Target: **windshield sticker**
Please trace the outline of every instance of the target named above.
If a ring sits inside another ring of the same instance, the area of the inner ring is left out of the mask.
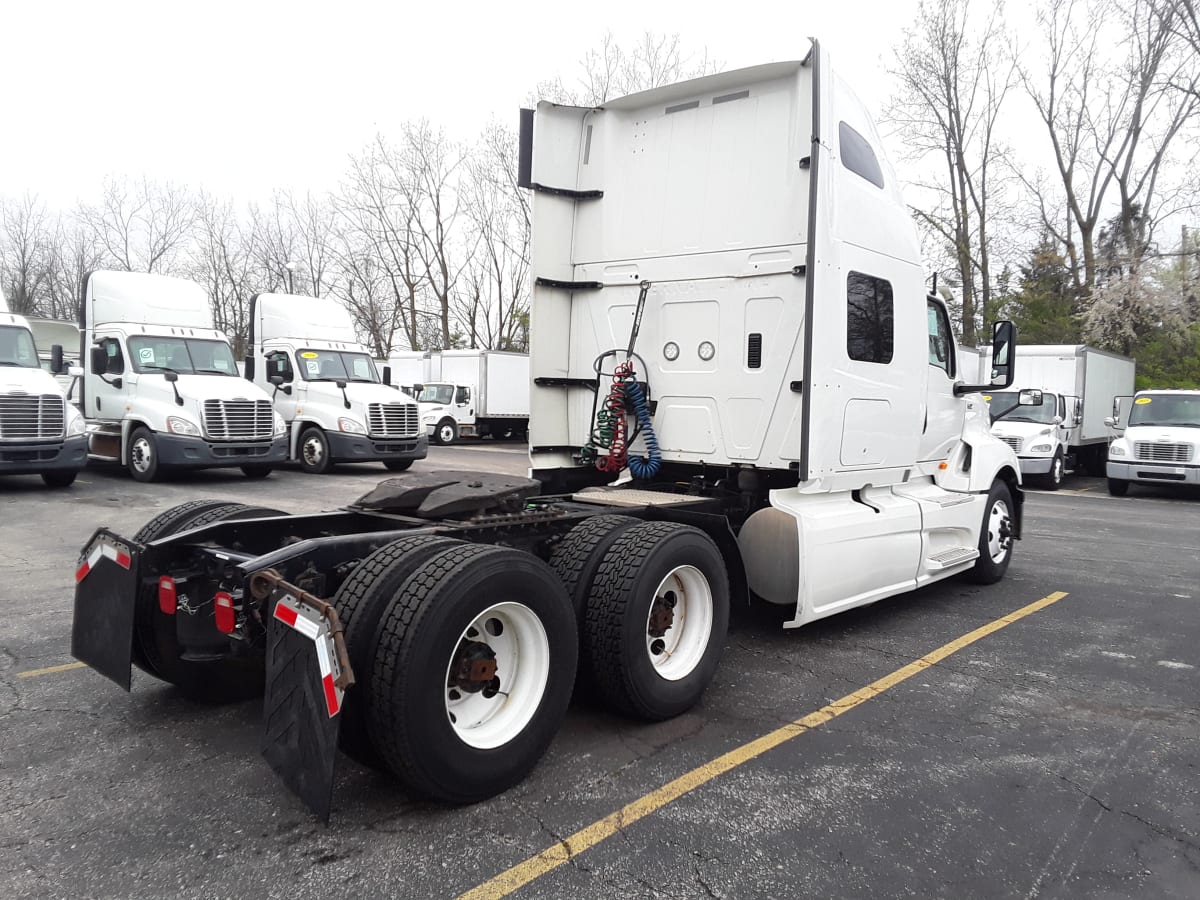
[[[320,365],[318,361],[314,359],[306,359],[306,367],[309,375],[315,376],[319,376],[320,372]],[[311,355],[315,357],[316,353]]]
[[[154,363],[155,359],[154,349],[151,347],[143,347],[138,350],[139,362],[143,364],[150,364]]]
[[[1148,397],[1142,397],[1137,399],[1133,402],[1137,405],[1144,405],[1152,403],[1152,398]]]
[[[309,351],[305,351],[300,354],[303,359],[310,360],[314,360],[319,358],[319,354],[315,352]]]

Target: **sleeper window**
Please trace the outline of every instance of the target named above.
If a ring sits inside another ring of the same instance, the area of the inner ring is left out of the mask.
[[[847,281],[847,354],[851,360],[883,364],[891,363],[893,355],[894,331],[894,308],[892,287],[887,281],[860,273],[850,271]]]

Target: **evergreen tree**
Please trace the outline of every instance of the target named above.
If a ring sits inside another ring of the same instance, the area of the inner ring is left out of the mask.
[[[1027,264],[1020,266],[1019,290],[1009,296],[1006,311],[1017,327],[1020,343],[1035,344],[1077,343],[1080,339],[1080,327],[1074,314],[1075,294],[1070,271],[1060,247],[1050,235],[1044,233],[1039,242],[1031,251]]]

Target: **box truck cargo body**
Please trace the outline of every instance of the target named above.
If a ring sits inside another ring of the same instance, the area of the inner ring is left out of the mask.
[[[1110,414],[1115,396],[1132,394],[1135,374],[1135,360],[1084,345],[1023,345],[1019,348],[1021,366],[1013,392],[990,394],[990,407],[994,420],[992,432],[1011,446],[1020,460],[1023,475],[1036,477],[1044,486],[1055,490],[1070,471],[1085,471],[1092,475],[1103,476],[1111,433],[1105,421]],[[1034,406],[1017,406],[1015,388],[1042,391],[1042,402]]]

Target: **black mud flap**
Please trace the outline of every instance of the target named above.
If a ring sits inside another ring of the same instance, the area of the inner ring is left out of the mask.
[[[72,655],[128,691],[130,687],[135,608],[137,598],[139,546],[105,529],[98,529],[81,554],[75,574],[76,584],[71,643]]]
[[[279,592],[268,626],[262,754],[281,780],[326,824],[330,816],[343,691],[338,685],[344,682],[331,624],[318,610],[289,593]]]

